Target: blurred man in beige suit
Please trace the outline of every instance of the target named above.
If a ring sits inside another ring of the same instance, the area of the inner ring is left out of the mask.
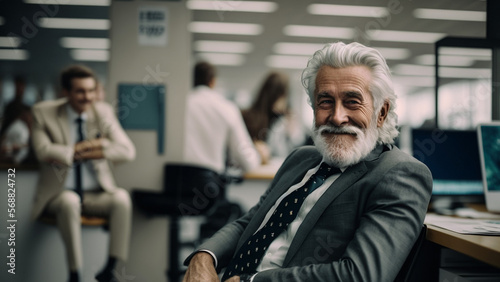
[[[135,157],[135,147],[120,125],[111,106],[105,102],[96,102],[96,77],[90,69],[82,66],[72,66],[61,73],[61,86],[65,97],[54,101],[45,101],[33,106],[34,121],[33,136],[33,147],[41,164],[40,173],[32,217],[39,218],[42,214],[55,217],[66,247],[70,277],[69,281],[79,281],[79,273],[82,269],[81,230],[80,215],[103,216],[109,218],[110,232],[109,256],[107,266],[95,278],[100,282],[113,280],[113,271],[117,260],[127,260],[131,222],[131,200],[127,191],[116,186],[111,170],[109,162],[132,161]]]

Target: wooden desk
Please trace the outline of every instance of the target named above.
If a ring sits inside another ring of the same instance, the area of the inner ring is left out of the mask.
[[[427,230],[426,239],[437,244],[467,255],[478,260],[486,263],[495,267],[500,268],[500,236],[465,235],[451,231],[432,225],[427,225],[428,229]]]
[[[273,180],[276,173],[282,164],[284,160],[282,159],[271,159],[269,163],[258,167],[244,174],[244,179],[259,180]]]

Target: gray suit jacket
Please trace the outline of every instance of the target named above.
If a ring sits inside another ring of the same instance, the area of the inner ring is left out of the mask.
[[[390,145],[379,145],[363,161],[346,169],[317,202],[304,220],[291,244],[282,268],[260,272],[255,278],[254,282],[271,281],[393,281],[420,232],[431,195],[432,183],[431,173],[425,165]],[[197,249],[211,250],[217,257],[219,270],[227,264],[238,249],[258,228],[268,211],[279,197],[288,189],[303,178],[307,170],[319,164],[323,156],[313,147],[303,147],[293,152],[285,161],[268,189],[257,204],[249,212],[239,219],[227,225]]]
[[[66,98],[56,100],[40,102],[33,107],[34,123],[32,134],[32,144],[35,152],[40,162],[40,171],[32,214],[33,219],[39,217],[48,202],[65,189],[64,185],[69,169],[73,164],[74,145],[69,142],[70,131],[66,107],[68,103]],[[120,125],[111,106],[103,102],[95,102],[92,108],[87,113],[88,117],[86,131],[86,136],[93,138],[98,135],[102,138],[104,159],[91,160],[101,188],[107,192],[111,193],[117,188],[114,179],[109,162],[129,161],[135,159],[135,147]]]

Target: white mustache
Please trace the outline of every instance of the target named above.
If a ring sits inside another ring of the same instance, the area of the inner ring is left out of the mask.
[[[326,133],[341,134],[346,134],[359,135],[364,134],[362,130],[354,126],[348,125],[340,127],[329,125],[322,125],[314,130],[320,134]]]

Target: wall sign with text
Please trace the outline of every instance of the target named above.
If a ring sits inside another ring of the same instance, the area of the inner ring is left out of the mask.
[[[138,39],[139,45],[148,46],[167,46],[167,29],[168,11],[166,7],[143,6],[144,7],[139,7],[138,22]]]

